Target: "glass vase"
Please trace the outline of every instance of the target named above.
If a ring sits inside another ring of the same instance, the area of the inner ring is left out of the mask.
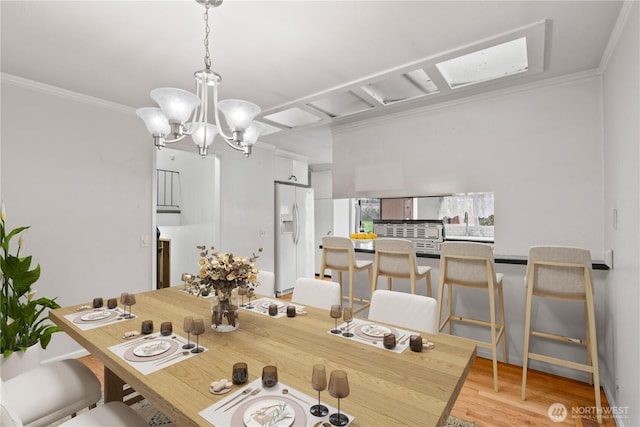
[[[216,331],[221,332],[230,332],[239,328],[239,311],[237,305],[231,303],[229,299],[224,300],[220,300],[212,305],[212,309],[211,328]]]

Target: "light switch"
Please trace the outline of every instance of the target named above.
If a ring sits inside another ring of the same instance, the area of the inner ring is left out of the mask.
[[[148,247],[149,245],[149,236],[147,235],[142,235],[140,238],[140,243],[141,247]]]

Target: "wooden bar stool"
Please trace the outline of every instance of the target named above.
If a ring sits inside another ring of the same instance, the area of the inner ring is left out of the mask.
[[[356,260],[353,243],[349,238],[330,236],[326,236],[321,239],[323,247],[321,261],[320,278],[324,277],[325,270],[328,269],[338,272],[338,282],[341,288],[341,296],[343,291],[342,272],[349,272],[349,294],[347,298],[349,302],[349,308],[353,309],[353,301],[355,300],[365,304],[354,311],[354,314],[367,308],[371,301],[363,298],[355,298],[353,293],[354,275],[356,272],[367,271],[369,283],[371,283],[372,265],[373,261]]]
[[[388,290],[392,290],[392,278],[402,278],[409,279],[411,288],[410,293],[416,295],[416,284],[417,280],[425,279],[426,283],[426,296],[432,297],[431,282],[431,267],[417,265],[415,253],[415,247],[413,242],[406,239],[384,238],[376,239],[375,246],[375,253],[372,285],[372,292],[377,289],[377,281],[379,276],[386,276]]]
[[[527,292],[526,296],[522,384],[522,400],[526,398],[526,384],[528,361],[531,359],[579,370],[589,373],[590,383],[593,383],[597,410],[598,422],[602,424],[601,405],[595,315],[591,274],[592,259],[588,250],[578,248],[555,246],[536,246],[530,248],[528,262],[526,281]],[[576,338],[532,329],[532,322],[531,315],[534,296],[540,297],[582,302],[585,306],[585,338]],[[585,346],[587,355],[587,363],[579,363],[529,351],[530,340],[531,336]]]
[[[495,273],[492,247],[486,244],[466,242],[446,242],[441,245],[439,293],[438,300],[438,320],[442,318],[442,306],[445,286],[448,286],[447,315],[439,327],[440,332],[448,323],[448,333],[452,334],[452,322],[454,321],[487,327],[491,329],[491,342],[469,339],[478,345],[492,349],[494,390],[498,392],[497,353],[497,348],[502,338],[503,362],[507,362],[507,354],[505,330],[504,304],[502,282],[503,274]],[[454,315],[452,311],[453,286],[460,286],[479,289],[487,289],[489,294],[489,321]],[[497,291],[498,299],[499,321],[497,321],[495,297]]]

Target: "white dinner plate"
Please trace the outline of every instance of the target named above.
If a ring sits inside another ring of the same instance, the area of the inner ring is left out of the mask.
[[[85,314],[80,317],[81,320],[86,321],[96,321],[105,319],[111,316],[111,312],[102,310],[102,311],[93,312]]]
[[[133,353],[135,356],[142,357],[150,357],[158,355],[163,353],[167,351],[171,348],[171,343],[166,340],[152,340],[152,341],[144,343],[134,348]]]
[[[243,421],[246,427],[261,427],[265,426],[276,427],[289,427],[295,422],[295,410],[288,402],[275,398],[273,399],[267,399],[258,401],[249,406],[245,411],[243,417]]]
[[[392,333],[392,330],[384,326],[380,325],[371,324],[362,325],[359,330],[364,334],[371,337],[377,338],[381,338],[387,333]]]
[[[269,306],[269,305],[273,304],[277,305],[278,310],[279,310],[284,307],[284,303],[280,302],[272,301],[266,301],[262,303],[261,306],[263,309],[268,310]]]

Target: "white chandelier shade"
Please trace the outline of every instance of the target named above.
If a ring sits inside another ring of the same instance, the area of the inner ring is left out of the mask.
[[[136,114],[144,120],[147,130],[151,133],[156,147],[161,148],[167,144],[177,142],[190,134],[202,157],[206,157],[208,147],[213,141],[215,135],[220,135],[226,144],[236,150],[241,151],[248,157],[259,136],[267,126],[253,120],[261,111],[260,107],[250,102],[236,99],[218,101],[218,87],[221,82],[221,77],[210,69],[211,63],[208,45],[209,26],[208,21],[209,6],[218,7],[223,0],[195,0],[206,7],[204,17],[206,26],[204,69],[194,73],[196,84],[196,94],[182,89],[164,87],[155,89],[150,92],[150,97],[158,104],[159,108],[144,107],[136,110]],[[218,111],[222,111],[231,134],[226,135],[221,125]],[[215,125],[208,123],[209,107],[213,108]],[[209,86],[213,93],[212,100],[209,99]]]
[[[144,107],[136,110],[136,114],[143,119],[147,129],[153,136],[167,135],[170,131],[170,124],[166,117],[158,107]]]
[[[257,105],[247,101],[235,99],[229,99],[218,102],[217,107],[223,113],[228,124],[232,131],[248,129],[256,115],[260,113],[261,109]]]
[[[150,96],[159,106],[163,113],[169,121],[182,122],[186,122],[190,117],[194,109],[201,104],[200,98],[192,93],[185,90],[174,88],[158,88],[150,91]]]
[[[266,125],[262,123],[254,121],[246,130],[244,134],[244,139],[243,144],[250,146],[254,145],[258,138],[261,133],[266,129]]]
[[[202,156],[204,151],[206,156],[206,149],[213,141],[216,134],[218,134],[218,129],[215,125],[209,124],[195,123],[190,131],[191,132],[191,136],[194,142],[198,147]]]

